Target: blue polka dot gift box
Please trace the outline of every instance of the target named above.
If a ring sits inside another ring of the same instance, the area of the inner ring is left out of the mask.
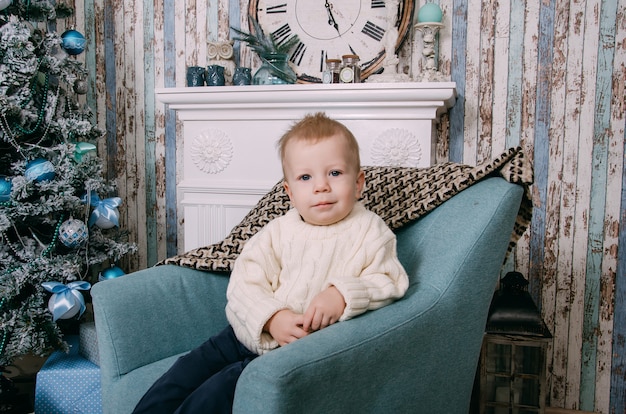
[[[94,364],[99,365],[99,356],[96,331],[94,322],[85,322],[80,324],[80,343],[79,354]]]
[[[81,356],[79,352],[79,335],[65,337],[71,349],[68,354],[61,351],[56,351],[51,354],[37,374],[35,402],[35,414],[64,414],[71,413],[94,414],[102,413],[102,407],[100,375],[100,370],[98,366]]]

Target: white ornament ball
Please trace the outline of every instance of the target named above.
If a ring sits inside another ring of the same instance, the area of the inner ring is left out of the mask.
[[[105,216],[101,215],[97,219],[94,224],[98,227],[102,229],[110,229],[116,226],[116,224]],[[119,219],[119,212],[117,208],[115,208],[114,211],[114,216]]]
[[[0,0],[0,11],[5,9],[9,7],[11,5],[12,1],[13,0]]]
[[[59,229],[58,239],[67,247],[74,248],[81,246],[88,240],[88,229],[84,222],[72,218],[62,223]]]
[[[58,318],[61,319],[69,319],[75,316],[79,313],[81,307],[81,303],[77,300],[75,300],[71,308]],[[54,306],[57,299],[57,294],[53,294],[50,298],[48,302],[48,308],[51,313],[54,314]]]

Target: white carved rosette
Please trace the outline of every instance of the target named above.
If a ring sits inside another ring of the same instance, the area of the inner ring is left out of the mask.
[[[371,151],[371,156],[373,164],[379,166],[410,167],[417,167],[422,157],[422,150],[417,138],[414,134],[405,129],[396,128],[392,128],[384,131],[374,140]]]
[[[231,141],[225,132],[217,129],[211,129],[202,132],[194,138],[189,149],[191,157],[194,163],[200,170],[209,174],[216,174],[224,170],[231,162],[233,155],[233,146]]]

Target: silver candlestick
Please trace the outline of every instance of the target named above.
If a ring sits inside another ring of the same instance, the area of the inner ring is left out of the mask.
[[[414,26],[417,31],[421,32],[423,45],[422,54],[424,58],[424,64],[421,73],[417,74],[414,79],[415,81],[424,82],[429,82],[446,81],[448,80],[442,73],[438,71],[435,59],[436,54],[435,47],[435,37],[439,30],[443,27],[443,23],[433,22],[424,22],[422,23],[418,23]]]
[[[414,26],[415,30],[413,55],[415,60],[420,55],[423,57],[421,68],[422,70],[418,72],[418,62],[413,61],[414,75],[414,80],[424,82],[444,81],[448,80],[437,69],[435,44],[436,36],[442,27],[443,12],[440,6],[436,3],[427,1],[418,11],[417,19],[418,23]],[[421,44],[422,48],[421,53],[417,49],[420,44],[417,31],[421,33]]]

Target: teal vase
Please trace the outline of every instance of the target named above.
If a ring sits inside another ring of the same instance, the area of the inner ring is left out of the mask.
[[[253,76],[253,85],[259,85],[295,84],[297,77],[295,73],[288,63],[288,55],[280,53],[273,53],[271,54],[266,54],[261,56],[262,64]]]

